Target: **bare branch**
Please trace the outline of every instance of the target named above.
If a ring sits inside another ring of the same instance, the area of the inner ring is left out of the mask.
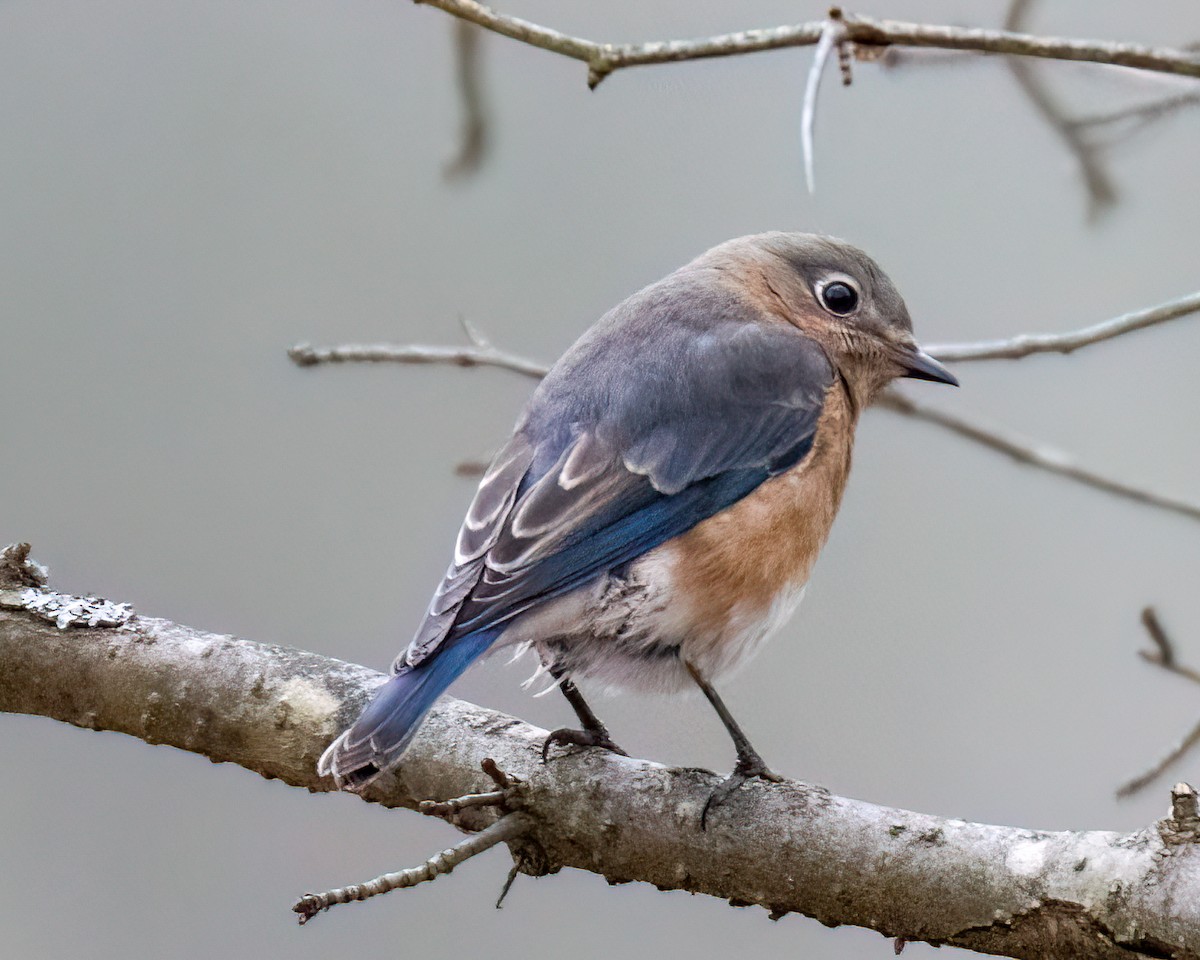
[[[1200,721],[1157,762],[1143,773],[1123,784],[1117,789],[1116,794],[1119,798],[1129,797],[1148,786],[1200,742]]]
[[[405,364],[446,364],[468,367],[486,366],[504,369],[537,379],[543,377],[549,369],[545,364],[488,346],[475,345],[463,347],[377,344],[348,344],[330,347],[315,347],[305,342],[289,348],[288,355],[297,365],[302,367],[333,363],[354,362],[391,362]]]
[[[1019,359],[1038,353],[1052,353],[1068,354],[1083,347],[1109,340],[1135,331],[1183,317],[1200,311],[1200,291],[1160,305],[1131,312],[1078,330],[1060,334],[1022,334],[1006,339],[965,343],[926,345],[927,352],[944,362],[960,362],[1002,359]]]
[[[1176,665],[1176,659],[1173,646],[1153,607],[1147,606],[1142,611],[1141,620],[1156,648],[1156,652],[1140,651],[1141,655],[1150,662],[1155,662],[1170,669]]]
[[[830,53],[844,42],[846,31],[840,12],[835,8],[831,13],[830,19],[826,21],[815,51],[804,94],[801,127],[801,133],[806,183],[810,194],[815,193],[814,158],[814,131],[819,90],[821,81]]]
[[[1137,651],[1143,659],[1200,685],[1200,672],[1178,662],[1173,644],[1153,607],[1147,606],[1142,612],[1141,619],[1154,645],[1154,649]],[[1158,761],[1143,773],[1120,786],[1117,791],[1117,797],[1130,796],[1146,787],[1200,742],[1200,721],[1190,730]]]
[[[1065,453],[1057,449],[1034,443],[916,400],[894,389],[888,389],[878,399],[877,406],[943,427],[963,437],[1005,454],[1017,462],[1041,469],[1123,498],[1181,515],[1194,520],[1200,520],[1200,504],[1171,497],[1114,479],[1078,465]]]
[[[1158,621],[1157,616],[1150,607],[1143,613],[1143,621],[1156,643],[1157,649],[1150,651],[1139,651],[1139,655],[1148,662],[1200,685],[1200,671],[1177,662],[1173,647]]]
[[[488,850],[497,845],[517,838],[529,832],[533,822],[525,814],[514,812],[506,815],[481,831],[466,838],[455,845],[431,857],[419,866],[383,875],[367,882],[334,889],[320,894],[306,894],[291,907],[299,916],[299,923],[303,925],[321,912],[339,904],[365,900],[385,893],[431,881],[442,875],[448,874],[461,863]]]
[[[608,44],[571,36],[534,23],[499,13],[473,0],[417,0],[494,32],[582,62],[588,65],[588,82],[593,88],[615,70],[629,67],[744,54],[818,43],[825,29],[825,20],[688,40],[672,40],[633,44]],[[1200,77],[1200,55],[1190,51],[1115,42],[1042,37],[1002,30],[916,24],[843,14],[847,39],[857,45],[925,47],[1109,64],[1183,76]]]
[[[1115,125],[1127,121],[1133,121],[1126,133],[1128,135],[1150,123],[1185,108],[1200,105],[1200,92],[1178,94],[1143,103],[1131,105],[1111,110],[1089,114],[1071,119],[1069,125],[1078,128],[1099,127]]]
[[[1116,480],[1075,464],[1065,452],[1037,444],[915,400],[893,389],[884,392],[876,405],[947,429],[959,436],[1005,454],[1018,461],[1126,499],[1200,520],[1200,504],[1171,497]],[[1021,334],[1007,339],[927,346],[928,353],[945,362],[1022,358],[1039,353],[1063,354],[1200,311],[1200,291],[1152,308],[1135,311],[1074,331],[1061,334]],[[347,345],[317,348],[304,343],[289,349],[289,356],[300,366],[332,362],[442,363],[463,366],[491,366],[538,379],[550,369],[544,363],[494,347],[471,325],[466,329],[473,346],[459,347],[408,345]],[[466,461],[456,466],[456,474],[466,477],[479,476],[487,467],[482,461]]]
[[[485,807],[500,806],[505,803],[507,795],[504,790],[497,790],[484,793],[470,794],[445,801],[424,800],[419,805],[419,812],[431,816],[444,817],[460,812],[465,809],[473,807]]]
[[[521,813],[529,816],[469,844],[511,841],[526,873],[547,874],[568,865],[598,873],[615,882],[637,880],[765,907],[775,916],[798,911],[828,924],[864,925],[886,935],[1038,960],[1081,955],[1099,958],[1200,957],[1200,860],[1185,798],[1177,799],[1171,816],[1138,833],[1035,831],[946,819],[835,796],[799,781],[748,784],[701,833],[699,815],[717,775],[588,750],[542,765],[539,752],[547,732],[501,713],[442,697],[413,741],[399,771],[369,788],[365,799],[408,808],[429,797],[463,796],[497,783],[480,773],[479,757],[490,757],[521,782]],[[137,617],[123,627],[58,629],[25,611],[0,609],[0,710],[47,716],[88,728],[114,730],[232,763],[311,791],[331,790],[332,783],[316,776],[316,759],[334,733],[352,721],[384,678],[375,671],[297,650],[197,631],[168,621]],[[490,807],[465,807],[453,816],[464,831],[484,831],[496,818]],[[0,598],[16,587],[3,581]]]
[[[747,785],[700,832],[700,811],[719,776],[588,750],[544,765],[539,752],[547,732],[508,716],[444,696],[433,709],[397,771],[367,790],[366,800],[411,808],[427,797],[454,797],[513,781],[480,774],[479,756],[489,756],[521,782],[520,819],[487,833],[494,810],[467,805],[454,815],[461,829],[485,831],[415,872],[404,871],[398,884],[424,879],[493,842],[511,841],[524,872],[543,875],[569,865],[599,873],[614,882],[637,880],[765,907],[775,916],[797,911],[830,924],[866,925],[887,935],[1027,958],[1200,956],[1200,865],[1188,823],[1169,818],[1139,833],[1043,832],[952,820],[842,798],[797,781]],[[0,610],[0,711],[42,715],[98,730],[112,730],[226,761],[312,791],[332,790],[330,780],[317,778],[316,759],[334,733],[355,718],[384,677],[375,671],[310,653],[199,631],[163,620],[135,618],[123,627],[62,631],[27,612]]]
[[[448,179],[457,179],[478,172],[486,153],[488,144],[487,131],[488,127],[481,75],[483,30],[468,21],[459,19],[454,21],[456,80],[463,112],[459,146],[454,156],[445,163],[442,174]]]
[[[1153,326],[1200,312],[1200,291],[1156,306],[1134,311],[1067,333],[1018,334],[1007,339],[926,345],[927,352],[943,362],[962,362],[1002,359],[1019,359],[1038,353],[1068,354],[1085,347]],[[301,342],[288,350],[289,357],[299,366],[347,362],[390,362],[410,364],[448,364],[466,367],[487,366],[505,369],[540,380],[550,368],[545,363],[494,347],[466,318],[459,318],[472,345],[464,347],[382,344],[348,344],[320,347]]]
[[[1039,80],[1035,66],[1027,60],[1009,57],[1006,62],[1014,77],[1038,112],[1063,142],[1077,161],[1084,180],[1089,200],[1088,213],[1091,219],[1116,202],[1116,191],[1093,146],[1085,140],[1079,128],[1070,122],[1061,108]],[[1034,0],[1013,0],[1006,18],[1005,28],[1017,32],[1024,24],[1024,20]]]
[[[364,900],[384,893],[430,881],[450,872],[460,863],[502,842],[511,841],[531,833],[534,822],[518,809],[524,798],[523,782],[506,775],[491,757],[482,760],[481,768],[499,789],[483,793],[473,793],[443,801],[423,800],[417,806],[421,813],[453,820],[464,811],[498,807],[501,813],[498,819],[474,835],[430,858],[418,867],[384,875],[366,883],[331,890],[321,894],[307,894],[292,906],[302,925],[324,910],[336,904]],[[498,910],[526,859],[524,850],[519,850],[496,904]]]

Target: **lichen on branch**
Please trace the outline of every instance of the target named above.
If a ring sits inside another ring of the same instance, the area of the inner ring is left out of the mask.
[[[543,765],[539,750],[547,732],[514,717],[445,697],[430,714],[398,770],[365,792],[367,800],[405,808],[494,789],[479,765],[486,756],[522,783],[522,809],[532,826],[517,842],[524,872],[542,874],[573,866],[619,881],[636,880],[764,907],[775,917],[796,911],[831,925],[858,924],[890,937],[950,944],[1013,957],[1200,957],[1200,865],[1193,797],[1178,788],[1169,817],[1132,835],[1101,831],[1040,831],[946,819],[841,797],[802,782],[750,783],[699,831],[700,810],[719,777],[709,772],[586,750]],[[331,737],[357,715],[384,676],[366,668],[287,647],[267,645],[135,615],[122,626],[61,629],[27,610],[0,609],[0,711],[35,714],[176,746],[317,792],[334,788],[316,774],[316,759]],[[490,806],[446,804],[441,815],[465,831],[476,833],[497,820]],[[11,554],[0,555],[0,571],[11,570]],[[0,592],[14,587],[0,572]]]

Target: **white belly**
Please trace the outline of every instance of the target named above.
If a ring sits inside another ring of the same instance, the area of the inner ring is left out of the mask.
[[[625,580],[602,580],[552,601],[521,617],[503,636],[503,645],[524,644],[538,649],[544,666],[555,662],[573,676],[583,676],[613,689],[668,693],[696,688],[682,661],[689,661],[706,677],[714,680],[731,674],[748,661],[760,645],[793,615],[805,593],[805,582],[787,585],[766,608],[754,603],[737,604],[722,622],[706,622],[671,586],[671,561],[661,548],[636,561]]]

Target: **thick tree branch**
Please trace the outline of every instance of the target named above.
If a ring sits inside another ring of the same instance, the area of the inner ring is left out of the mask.
[[[826,29],[826,21],[816,21],[689,40],[673,40],[631,44],[597,43],[498,12],[473,0],[417,0],[509,38],[583,62],[588,66],[588,83],[593,88],[612,72],[628,67],[743,54],[817,44]],[[936,48],[1108,64],[1200,78],[1200,56],[1196,52],[1116,42],[1042,37],[1009,31],[919,24],[842,14],[846,40],[865,47],[896,46]]]
[[[893,937],[957,945],[983,952],[1030,958],[1200,957],[1200,865],[1194,808],[1181,793],[1172,815],[1139,833],[1035,831],[945,819],[843,798],[799,782],[748,785],[699,831],[699,813],[718,776],[589,750],[542,765],[539,750],[546,731],[485,708],[445,697],[429,716],[398,771],[369,790],[367,800],[414,808],[424,799],[460,796],[492,787],[478,765],[486,756],[523,781],[522,810],[530,819],[531,833],[515,841],[526,872],[547,873],[568,865],[598,873],[613,881],[637,880],[765,907],[776,917],[795,910],[831,925],[854,923]],[[383,677],[372,670],[297,650],[198,631],[169,621],[136,617],[120,628],[60,628],[23,608],[27,584],[0,584],[0,710],[46,716],[87,728],[120,731],[150,742],[170,744],[317,792],[333,786],[315,775],[315,759],[335,732],[353,719]],[[465,831],[480,831],[496,820],[495,809],[474,805],[450,815]]]

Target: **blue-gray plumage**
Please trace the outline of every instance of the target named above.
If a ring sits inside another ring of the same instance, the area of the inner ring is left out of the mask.
[[[713,691],[710,680],[740,663],[795,607],[841,500],[857,416],[882,386],[899,375],[955,383],[952,376],[916,346],[904,302],[871,258],[845,243],[814,235],[769,233],[728,241],[615,307],[580,339],[544,378],[481,484],[459,534],[455,556],[412,643],[394,664],[394,674],[361,716],[323,755],[319,769],[350,788],[360,787],[398,760],[433,701],[476,658],[498,645],[533,644],[578,711],[585,731],[555,731],[550,741],[615,747],[570,678],[587,675],[616,686],[671,691],[696,681],[718,710],[737,745],[739,764],[718,800],[750,776],[772,776]]]

